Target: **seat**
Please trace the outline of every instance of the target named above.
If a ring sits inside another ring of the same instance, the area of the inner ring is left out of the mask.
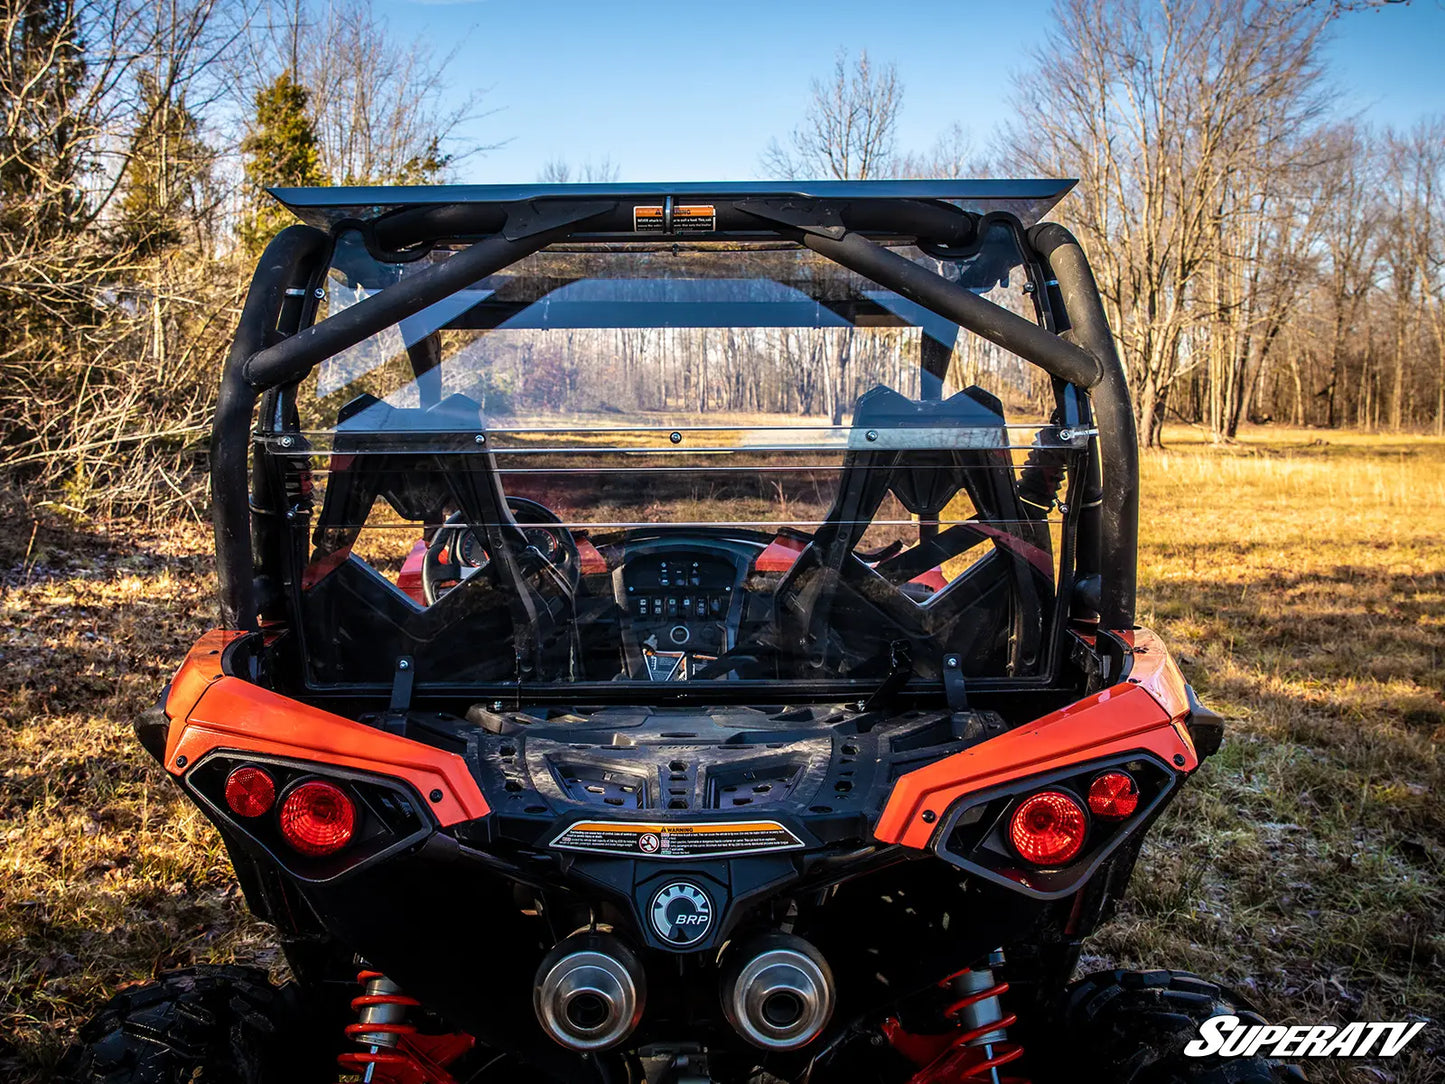
[[[927,442],[917,430],[977,429],[1004,433],[1002,402],[975,386],[944,400],[913,400],[880,385],[858,398],[836,497],[822,525],[774,593],[780,647],[791,650],[804,669],[849,676],[882,676],[890,667],[896,640],[907,640],[914,668],[922,677],[940,674],[943,654],[961,655],[966,672],[1027,672],[1035,665],[1041,639],[1045,594],[1053,590],[1047,529],[1021,503],[1008,450],[907,447]],[[889,493],[924,524],[937,520],[960,492],[966,493],[978,515],[932,535],[924,533],[916,545],[873,561],[856,549]],[[986,541],[995,548],[935,596],[921,602],[906,589],[908,581]]]
[[[389,674],[396,655],[414,655],[419,679],[434,669],[431,680],[518,680],[564,673],[573,659],[572,591],[570,583],[532,549],[506,501],[494,455],[477,447],[476,435],[485,431],[481,407],[467,396],[453,395],[427,408],[399,408],[366,394],[347,404],[338,414],[328,483],[313,535],[313,549],[304,579],[303,626],[308,636],[308,656],[322,681],[376,680],[378,672]],[[420,607],[390,581],[350,554],[379,497],[403,519],[435,527],[455,508],[482,538],[492,561],[488,573],[471,577],[430,606]],[[511,657],[494,649],[503,642],[513,645]]]

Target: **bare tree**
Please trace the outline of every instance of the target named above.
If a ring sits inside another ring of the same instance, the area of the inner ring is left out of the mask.
[[[1328,172],[1318,198],[1325,217],[1322,234],[1325,253],[1325,268],[1318,294],[1320,315],[1325,325],[1328,383],[1325,390],[1326,410],[1325,424],[1334,427],[1343,423],[1350,344],[1365,330],[1362,326],[1369,297],[1375,288],[1380,256],[1378,239],[1382,220],[1377,173],[1372,156],[1373,147],[1365,133],[1351,124],[1330,131],[1326,137],[1335,144],[1334,159],[1338,166]],[[1366,375],[1360,372],[1357,383]]]
[[[1394,302],[1393,371],[1389,420],[1392,429],[1399,431],[1422,411],[1412,392],[1419,381],[1410,380],[1410,357],[1421,352],[1414,338],[1420,330],[1428,331],[1438,372],[1433,403],[1437,433],[1445,416],[1445,275],[1445,209],[1440,206],[1445,197],[1445,118],[1436,117],[1423,121],[1406,133],[1389,133],[1386,140],[1387,235],[1384,256]]]
[[[538,175],[538,181],[544,183],[608,183],[617,181],[620,175],[620,169],[607,155],[595,163],[589,158],[583,161],[580,166],[575,168],[562,156],[555,156],[545,161]]]
[[[1212,303],[1200,279],[1239,224],[1263,211],[1243,179],[1279,166],[1296,137],[1320,116],[1318,45],[1331,10],[1278,0],[1163,0],[1060,0],[1047,44],[1016,88],[1021,121],[1008,134],[1009,153],[1029,169],[1081,177],[1080,196],[1066,212],[1094,254],[1100,287],[1134,384],[1141,436],[1157,445],[1173,385],[1202,360],[1187,348],[1190,329],[1212,318]]]
[[[897,156],[890,170],[892,175],[901,178],[936,178],[949,179],[987,176],[991,171],[991,167],[975,142],[969,130],[957,121],[946,129],[926,152],[910,152]]]
[[[444,179],[464,158],[495,146],[467,145],[460,138],[461,127],[483,116],[478,93],[448,102],[449,77],[463,44],[440,56],[423,40],[399,40],[369,0],[271,0],[265,23],[267,31],[252,36],[245,77],[241,80],[246,102],[286,70],[307,90],[309,107],[319,139],[322,172],[337,184],[422,183]]]
[[[864,50],[852,61],[846,51],[838,51],[831,81],[813,80],[812,96],[803,120],[783,144],[774,138],[762,156],[761,166],[768,176],[791,179],[807,177],[859,180],[886,175],[891,165],[898,117],[903,98],[903,86],[892,63],[876,68]]]

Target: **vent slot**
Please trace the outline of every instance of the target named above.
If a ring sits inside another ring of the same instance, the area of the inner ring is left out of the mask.
[[[707,774],[707,783],[705,791],[706,808],[723,810],[746,809],[773,804],[786,799],[803,775],[806,762],[789,758],[773,759],[710,768]]]
[[[648,807],[645,779],[630,773],[604,769],[598,766],[581,763],[554,764],[553,768],[558,781],[568,798],[581,803],[616,809],[639,809]]]

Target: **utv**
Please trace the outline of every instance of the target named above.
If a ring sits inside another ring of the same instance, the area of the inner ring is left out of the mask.
[[[137,736],[222,834],[250,908],[275,928],[293,980],[276,989],[259,970],[200,967],[121,994],[84,1029],[66,1070],[83,1081],[569,1082],[1122,1082],[1302,1080],[1297,1070],[1265,1059],[1189,1059],[1181,1048],[1213,1014],[1255,1017],[1221,988],[1184,972],[1102,972],[1072,982],[1082,944],[1126,887],[1145,832],[1222,736],[1157,637],[1134,625],[1138,454],[1126,382],[1085,255],[1064,227],[1037,222],[1073,182],[1001,181],[286,189],[274,194],[299,217],[260,258],[222,381],[211,456],[222,627],[199,640]]]

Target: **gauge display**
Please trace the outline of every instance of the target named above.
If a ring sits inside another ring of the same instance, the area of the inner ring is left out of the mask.
[[[555,534],[550,529],[534,526],[527,526],[523,528],[523,533],[528,545],[534,548],[550,562],[557,563],[561,555],[560,550],[560,544]]]
[[[490,561],[489,555],[473,531],[468,530],[463,532],[457,544],[456,562],[464,567],[479,568],[485,567]]]

